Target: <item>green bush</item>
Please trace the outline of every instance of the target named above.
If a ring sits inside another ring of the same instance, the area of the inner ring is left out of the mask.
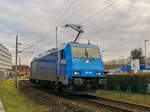
[[[129,91],[134,92],[145,93],[147,88],[147,84],[150,84],[150,75],[146,74],[142,75],[138,74],[128,74],[130,75],[124,74],[120,74],[122,75],[108,75],[106,76],[107,82],[106,88],[110,90],[114,90]]]

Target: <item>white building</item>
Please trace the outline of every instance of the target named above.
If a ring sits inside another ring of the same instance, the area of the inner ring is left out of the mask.
[[[5,75],[9,74],[12,70],[12,56],[8,49],[1,44],[0,45],[0,75],[4,74]]]

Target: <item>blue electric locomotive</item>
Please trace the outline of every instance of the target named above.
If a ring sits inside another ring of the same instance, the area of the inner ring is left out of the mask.
[[[30,80],[34,83],[38,85],[38,86],[47,87],[71,89],[88,89],[100,87],[102,83],[101,79],[103,79],[104,75],[104,69],[100,51],[98,46],[96,45],[87,44],[75,43],[70,42],[68,43],[63,44],[57,49],[53,49],[48,52],[42,56],[38,56],[40,57],[34,59],[31,64],[31,76]]]

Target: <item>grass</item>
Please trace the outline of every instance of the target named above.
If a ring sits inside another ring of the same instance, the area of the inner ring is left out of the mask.
[[[107,98],[116,99],[121,101],[130,102],[132,103],[145,105],[150,106],[150,95],[146,94],[142,94],[132,93],[123,92],[110,90],[99,90],[95,93],[93,93],[99,96]]]
[[[19,89],[20,88],[15,88],[14,80],[2,80],[4,81],[0,81],[0,99],[2,100],[4,107],[4,108],[6,111],[7,112],[46,112],[41,110],[44,110],[44,107],[42,107],[35,103],[30,99],[27,96],[23,95]]]
[[[15,88],[14,80],[2,80],[4,81],[0,81],[0,99],[2,100],[4,107],[6,111],[7,112],[47,112],[47,108],[43,106],[41,106],[37,104],[32,100],[28,97],[23,94],[19,89],[20,88]],[[150,106],[150,95],[131,93],[117,91],[103,90],[98,90],[95,94],[100,96],[103,97],[115,99],[122,101],[124,101],[139,104],[146,105]]]

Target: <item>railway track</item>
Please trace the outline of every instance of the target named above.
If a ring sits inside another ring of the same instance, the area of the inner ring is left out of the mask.
[[[92,103],[94,103],[98,105],[102,105],[109,108],[110,109],[121,112],[150,112],[150,107],[142,105],[136,104],[125,102],[120,101],[112,99],[105,98],[91,95],[85,94],[81,94],[83,95],[79,95],[77,96],[83,98],[88,99],[86,100]]]
[[[60,97],[68,98],[66,99],[74,100],[85,103],[86,104],[91,105],[97,108],[104,108],[111,111],[118,112],[150,112],[150,107],[137,104],[129,103],[116,100],[112,99],[105,98],[91,95],[87,94],[77,94],[79,95],[71,94],[60,94],[59,93]],[[47,89],[40,89],[42,90],[52,94],[55,94],[55,92],[53,92]],[[30,83],[29,81],[24,81],[27,83],[35,87],[35,86]]]

